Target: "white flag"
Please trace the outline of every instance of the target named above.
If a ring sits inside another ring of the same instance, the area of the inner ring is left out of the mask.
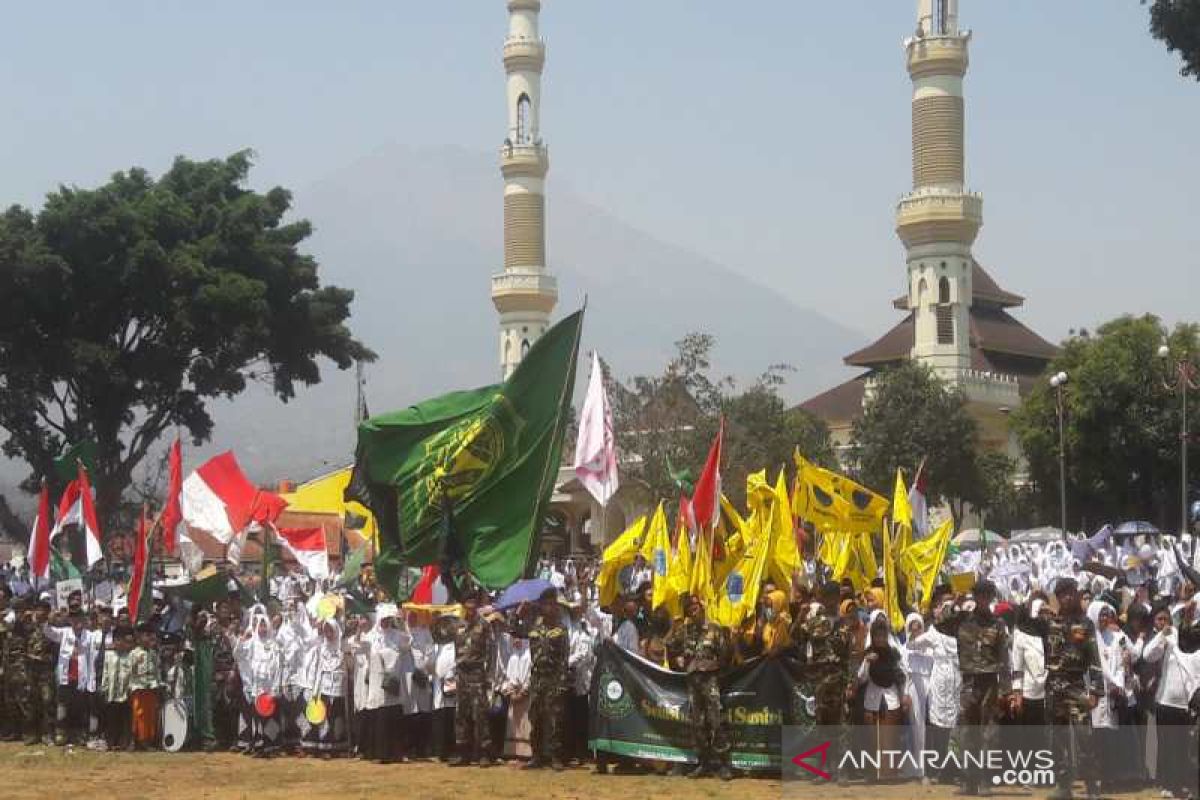
[[[593,363],[586,397],[581,414],[574,461],[575,476],[603,507],[616,492],[619,485],[611,410],[604,387],[602,371],[597,353],[593,352]]]

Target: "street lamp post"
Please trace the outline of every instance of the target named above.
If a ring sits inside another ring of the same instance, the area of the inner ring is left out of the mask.
[[[1188,449],[1189,439],[1188,416],[1188,391],[1197,388],[1196,379],[1196,369],[1188,353],[1172,361],[1170,348],[1164,343],[1157,352],[1167,367],[1167,377],[1163,382],[1170,391],[1179,391],[1181,407],[1180,442],[1181,476],[1181,534],[1189,530],[1188,517]]]
[[[1068,381],[1067,372],[1061,371],[1050,378],[1050,386],[1055,389],[1059,440],[1060,505],[1060,516],[1061,534],[1064,540],[1067,536],[1066,483],[1065,460],[1064,398],[1063,394],[1064,388]]]

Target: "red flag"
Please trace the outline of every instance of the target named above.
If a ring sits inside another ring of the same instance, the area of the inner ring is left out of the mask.
[[[719,520],[721,485],[720,466],[724,421],[722,416],[717,436],[711,447],[702,472],[695,485],[692,501],[692,511],[696,525],[701,528],[713,528]]]
[[[85,536],[85,550],[87,564],[89,568],[104,558],[101,545],[102,536],[94,504],[93,494],[88,479],[87,473],[81,461],[78,468],[78,479],[81,497],[82,525]]]
[[[297,561],[310,577],[319,580],[329,577],[329,570],[326,535],[323,526],[314,528],[300,529],[281,528],[274,530],[280,543]]]
[[[183,519],[180,503],[180,496],[182,488],[182,465],[181,442],[178,436],[169,451],[169,479],[165,506],[162,513],[163,539],[166,554],[174,556],[178,539],[177,529]]]
[[[48,486],[43,479],[39,500],[37,515],[32,529],[28,551],[31,576],[44,579],[49,579],[50,515],[50,499]]]
[[[136,624],[138,620],[141,600],[144,593],[148,562],[148,533],[146,513],[144,506],[138,522],[138,528],[135,538],[133,561],[133,569],[128,590],[128,607],[131,623]]]
[[[182,482],[181,497],[181,512],[190,526],[207,531],[223,543],[229,543],[252,523],[263,525],[276,520],[288,503],[273,492],[257,489],[245,476],[232,452],[226,452],[214,457],[198,468]]]

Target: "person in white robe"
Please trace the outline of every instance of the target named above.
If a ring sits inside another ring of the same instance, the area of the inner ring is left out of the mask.
[[[914,646],[915,642],[925,631],[924,621],[920,614],[914,612],[907,615],[904,623],[907,637],[903,652],[903,667],[907,677],[905,688],[909,700],[908,725],[909,736],[908,749],[917,757],[925,748],[925,733],[928,708],[929,680],[932,674],[934,658],[925,648]],[[904,773],[906,777],[924,778],[924,773],[920,766],[920,758],[914,758],[916,768],[906,765]]]
[[[364,616],[350,622],[350,634],[346,638],[344,647],[349,657],[349,679],[351,687],[348,727],[354,748],[361,754],[371,749],[370,737],[373,730],[371,719],[372,715],[366,706],[369,692],[369,662],[372,641],[376,634],[374,623],[370,616]]]
[[[238,730],[239,746],[247,753],[260,757],[272,755],[279,749],[283,731],[280,715],[279,701],[282,676],[282,652],[264,605],[258,604],[251,608],[247,625],[236,645],[233,653],[241,679],[243,698]]]
[[[347,653],[343,650],[342,628],[334,619],[321,621],[318,626],[319,637],[309,648],[304,665],[306,712],[304,721],[301,727],[302,747],[306,752],[326,756],[347,751],[349,747],[347,720]]]
[[[436,657],[436,646],[421,612],[410,611],[407,616],[407,630],[410,636],[409,656],[407,660],[402,659],[402,668],[408,688],[407,701],[405,708],[407,730],[410,736],[407,751],[410,757],[428,758],[432,755],[433,733],[432,727],[433,689],[430,669]]]
[[[925,749],[944,753],[948,750],[950,737],[957,723],[960,706],[961,675],[958,662],[957,641],[955,637],[938,630],[937,623],[951,618],[955,612],[953,600],[947,600],[940,605],[935,615],[935,623],[907,643],[909,649],[929,655],[932,659],[926,694],[927,707],[925,737]],[[940,774],[932,777],[942,780],[946,777]]]
[[[530,701],[529,693],[531,678],[531,656],[526,639],[514,638],[512,643],[511,652],[505,666],[505,676],[500,690],[508,700],[507,722],[503,753],[506,758],[529,759],[532,754],[530,743],[531,726],[529,717]]]
[[[391,763],[406,760],[404,749],[407,739],[404,727],[404,707],[407,701],[408,685],[404,679],[402,659],[411,660],[411,635],[399,626],[399,613],[395,604],[383,603],[376,609],[376,628],[369,641],[368,668],[368,689],[364,707],[367,714],[367,726],[371,729],[365,734],[362,752],[363,757],[381,763]]]
[[[454,727],[457,693],[456,666],[456,652],[454,642],[448,640],[445,644],[434,644],[434,657],[427,665],[427,671],[431,674],[433,689],[432,704],[433,754],[443,761],[449,761],[455,756],[456,750]]]
[[[310,621],[306,610],[302,604],[294,603],[288,610],[276,637],[280,647],[282,669],[280,707],[281,722],[283,727],[282,748],[288,752],[296,752],[300,746],[300,721],[304,715],[304,663],[307,652],[317,638],[317,633]]]

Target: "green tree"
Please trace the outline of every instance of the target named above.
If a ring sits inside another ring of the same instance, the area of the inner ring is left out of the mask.
[[[926,366],[906,360],[900,365],[881,371],[875,376],[871,398],[852,430],[853,471],[863,484],[890,498],[897,468],[902,468],[910,481],[923,460],[930,504],[948,500],[956,523],[961,523],[966,504],[979,500],[981,485],[977,459],[978,435],[976,421],[968,414],[963,394],[949,387]]]
[[[317,262],[297,248],[312,232],[307,220],[286,221],[292,196],[281,187],[260,194],[245,187],[252,156],[247,150],[222,160],[198,162],[180,157],[157,181],[140,168],[118,173],[95,190],[63,186],[50,194],[39,212],[13,205],[0,218],[0,428],[4,429],[3,453],[26,461],[32,472],[24,487],[31,491],[42,476],[54,477],[53,461],[66,444],[89,440],[97,444],[93,479],[102,520],[111,521],[136,469],[165,431],[180,425],[197,445],[209,439],[214,425],[207,408],[210,399],[235,397],[253,380],[264,381],[286,403],[300,385],[320,382],[319,357],[327,357],[343,369],[374,354],[352,337],[346,325],[353,292],[319,283]]]
[[[1165,43],[1169,52],[1178,51],[1184,62],[1181,71],[1181,75],[1193,77],[1200,81],[1200,0],[1153,0],[1150,4],[1150,30],[1153,37]],[[1145,5],[1147,0],[1141,0]]]
[[[1026,486],[1017,484],[1017,463],[1005,454],[991,451],[980,453],[977,458],[979,489],[971,506],[982,516],[984,528],[1004,533],[1016,529],[1032,527],[1036,520],[1031,489]]]
[[[1094,335],[1085,331],[1070,336],[1047,372],[1067,371],[1069,379],[1064,390],[1068,526],[1091,529],[1106,521],[1148,519],[1164,526],[1177,526],[1181,411],[1177,394],[1166,383],[1167,371],[1156,351],[1165,341],[1177,357],[1197,353],[1197,325],[1180,325],[1169,332],[1154,315],[1120,317],[1099,327]],[[1059,499],[1057,406],[1055,389],[1040,381],[1012,418],[1029,463],[1030,476],[1043,517],[1057,520]],[[1200,423],[1200,413],[1189,413],[1191,428]]]
[[[695,476],[703,465],[723,414],[726,422],[722,470],[723,491],[737,504],[744,502],[745,476],[765,467],[774,475],[778,467],[790,465],[792,450],[798,446],[812,459],[825,464],[833,464],[833,452],[826,424],[799,408],[789,408],[778,392],[790,367],[773,365],[751,387],[739,392],[732,378],[711,376],[710,354],[716,340],[709,334],[693,333],[676,343],[676,354],[659,375],[637,376],[624,383],[616,380],[605,364],[606,382],[612,405],[624,472],[645,482],[654,496],[668,499],[678,494],[669,471],[690,469]]]

